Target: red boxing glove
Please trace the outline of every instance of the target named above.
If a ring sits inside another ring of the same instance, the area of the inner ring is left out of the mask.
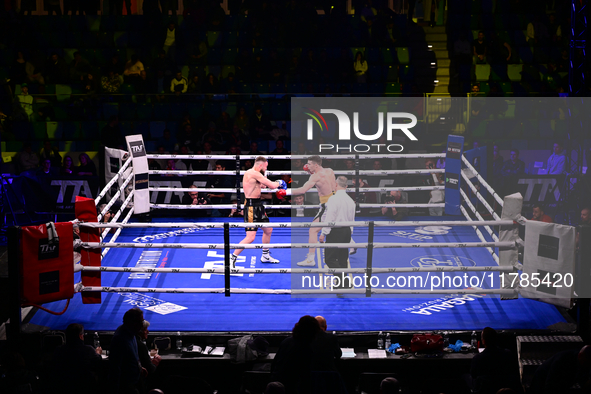
[[[303,167],[303,169],[304,171],[310,173],[311,175],[311,170],[310,172],[308,164],[305,164]]]
[[[286,193],[287,194],[285,189],[279,189],[278,191],[277,189],[276,196],[280,199],[284,199],[286,197]]]

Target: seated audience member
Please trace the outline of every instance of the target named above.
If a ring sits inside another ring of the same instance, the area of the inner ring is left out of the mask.
[[[472,47],[473,45],[473,64],[483,64],[487,62],[487,52],[488,48],[483,31],[479,31],[477,38],[473,42]]]
[[[530,394],[553,394],[570,392],[570,390],[575,383],[578,383],[583,392],[588,392],[591,387],[590,371],[591,369],[591,346],[587,345],[579,349],[573,349],[560,352],[544,362],[536,371],[530,385]]]
[[[392,377],[388,377],[384,379],[383,379],[380,384],[380,394],[398,394],[400,391],[400,384],[398,380]]]
[[[113,71],[109,71],[107,74],[102,76],[101,81],[101,87],[104,93],[113,93],[115,94],[119,92],[121,85],[121,80],[119,76],[115,75]]]
[[[305,201],[305,197],[302,193],[302,195],[298,195],[292,196],[291,201],[291,217],[307,217],[314,216],[315,214],[313,209],[307,209],[303,207],[306,205],[312,205],[307,201]]]
[[[429,204],[442,203],[445,201],[445,190],[431,190],[430,193],[430,199],[428,202]],[[429,208],[429,216],[442,216],[445,208],[438,207]],[[444,174],[440,173],[436,173],[438,174],[434,174],[437,181],[436,186],[445,186],[444,178]]]
[[[581,210],[581,214],[580,216],[581,220],[579,224],[582,225],[591,225],[591,207],[586,207]]]
[[[386,218],[397,221],[405,219],[408,215],[408,208],[382,207],[381,209],[382,213]],[[390,191],[384,198],[384,203],[393,205],[398,204],[408,204],[408,197],[406,192],[400,191]]]
[[[532,214],[532,218],[529,220],[535,221],[539,221],[547,223],[553,223],[553,222],[552,218],[544,213],[543,206],[540,204],[534,204],[533,207]]]
[[[252,142],[250,145],[250,151],[246,154],[249,155],[257,156],[259,155],[263,155],[263,152],[259,151],[258,149],[258,145],[256,142]]]
[[[208,198],[203,195],[201,195],[197,192],[187,192],[183,197],[181,203],[184,205],[207,205],[211,203]],[[208,216],[208,209],[198,209],[196,210],[192,210],[185,212],[189,215],[197,217],[204,217]],[[192,185],[188,187],[195,190],[197,187],[196,185]]]
[[[227,176],[223,175],[217,175],[213,176],[210,176],[207,181],[206,188],[231,188],[235,185],[232,184],[232,177]],[[228,203],[227,197],[228,193],[225,193],[213,191],[206,194],[207,199],[211,201],[212,204],[223,204]],[[226,164],[223,160],[218,160],[215,165],[215,171],[226,171]],[[221,216],[225,216],[229,213],[224,210]]]
[[[188,87],[188,92],[194,94],[201,93],[202,89],[201,84],[201,82],[199,78],[199,75],[195,74],[191,77]]]
[[[310,369],[313,358],[313,350],[312,345],[317,333],[321,330],[317,320],[311,316],[307,315],[300,318],[292,330],[292,335],[284,340],[281,344],[272,363],[271,370],[272,379],[281,382],[286,388],[287,392],[307,393],[311,392],[311,386]]]
[[[33,96],[28,93],[28,85],[25,83],[21,85],[21,94],[18,94],[16,97],[20,105],[20,107],[25,115],[27,120],[34,120],[34,113],[33,106],[34,100]]]
[[[74,173],[73,159],[69,155],[64,157],[62,167],[61,165],[60,171],[60,175],[64,176],[71,175]]]
[[[48,159],[50,160],[53,167],[56,168],[60,167],[62,162],[62,158],[57,147],[52,147],[50,141],[45,141],[43,147],[40,152],[39,156],[41,160]]]
[[[92,67],[88,61],[82,57],[79,52],[74,52],[74,59],[71,64],[70,71],[70,78],[73,83],[79,83],[82,77],[92,71]]]
[[[102,219],[102,223],[106,223],[110,221],[114,216],[114,212],[113,214],[112,210],[108,210],[104,215]],[[97,210],[97,214],[100,214],[104,210],[107,205],[108,204],[102,204],[98,206]]]
[[[566,158],[565,151],[560,142],[555,142],[553,146],[553,152],[548,159],[547,164],[547,173],[555,175],[562,174],[569,171],[566,165]]]
[[[147,377],[148,377],[155,372],[161,360],[161,355],[156,354],[152,359],[146,342],[149,332],[148,328],[151,324],[146,320],[144,320],[142,329],[140,330],[136,336],[136,340],[138,347],[138,354],[140,362],[142,366],[147,372]],[[145,380],[146,377],[142,376],[142,379],[140,379],[140,386],[145,389],[140,391],[145,392],[146,383]]]
[[[136,307],[125,312],[123,319],[123,324],[116,329],[111,341],[109,360],[109,370],[108,383],[111,389],[109,392],[126,393],[137,393],[136,388],[139,382],[141,374],[146,374],[145,370],[141,365],[138,352],[138,347],[136,339],[136,335],[143,327],[144,316],[142,310]]]
[[[482,330],[481,339],[484,350],[480,353],[475,355],[471,362],[470,375],[468,378],[468,382],[471,389],[483,393],[495,393],[498,389],[506,387],[518,387],[520,383],[517,366],[516,357],[508,350],[500,347],[496,330],[487,327]]]
[[[97,174],[96,166],[86,153],[81,153],[79,156],[80,165],[77,167],[76,171],[77,175],[82,176],[96,176]]]
[[[228,217],[243,217],[244,215],[243,210],[241,209],[232,208],[230,214],[229,213]],[[237,199],[236,201],[235,199],[231,201],[231,204],[236,205],[237,203]]]
[[[36,172],[35,175],[40,178],[49,176],[53,176],[57,174],[53,167],[52,169],[51,162],[49,159],[45,159],[41,161],[41,165]]]
[[[175,78],[172,79],[170,87],[170,92],[179,95],[182,93],[186,93],[188,89],[189,85],[188,81],[187,80],[182,74],[180,71],[176,71]]]
[[[312,371],[338,371],[334,360],[341,359],[342,353],[337,337],[332,334],[327,332],[327,324],[326,319],[322,316],[317,316],[314,318],[318,321],[320,328],[312,344],[313,352],[313,359],[311,367]]]
[[[126,63],[125,68],[123,73],[125,77],[126,82],[133,84],[139,80],[141,71],[144,70],[144,66],[136,54],[132,55],[130,60]]]
[[[525,165],[523,161],[519,160],[519,149],[513,149],[510,153],[510,160],[505,161],[502,168],[502,173],[504,176],[523,175],[525,171]]]
[[[21,171],[25,171],[30,170],[36,168],[39,164],[39,158],[38,154],[32,151],[32,147],[30,142],[25,142],[23,145],[23,150],[19,154],[19,162]]]
[[[78,393],[81,387],[91,388],[97,385],[102,361],[102,347],[95,348],[89,345],[84,344],[84,326],[75,322],[67,326],[65,333],[66,337],[66,344],[57,348],[53,356],[53,363],[55,384],[59,386],[62,393]]]

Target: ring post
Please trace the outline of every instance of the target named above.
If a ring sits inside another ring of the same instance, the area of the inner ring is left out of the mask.
[[[374,228],[374,222],[370,220],[368,230],[368,236],[367,259],[366,264],[367,272],[366,274],[369,279],[366,283],[366,297],[371,297],[371,284],[372,266],[373,250]]]
[[[237,212],[240,210],[241,200],[241,195],[240,197],[241,192],[241,188],[240,183],[241,179],[240,174],[241,174],[240,159],[240,155],[236,154],[236,179],[235,184],[237,196],[237,208],[236,206]]]
[[[230,296],[230,243],[229,224],[227,221],[224,225],[224,266],[225,270],[224,274],[225,278],[225,296],[228,297]]]

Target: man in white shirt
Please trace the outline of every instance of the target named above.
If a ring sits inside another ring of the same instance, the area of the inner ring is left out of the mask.
[[[356,209],[355,202],[346,194],[347,178],[343,176],[339,176],[336,180],[336,193],[330,198],[326,204],[327,210],[324,222],[334,222],[334,223],[355,221],[355,215]],[[343,227],[323,227],[320,236],[320,242],[333,243],[349,243],[351,240],[351,227],[347,226]],[[325,262],[331,268],[346,268],[348,259],[349,250],[346,248],[325,248]]]
[[[33,120],[33,106],[34,100],[33,96],[29,95],[28,90],[28,86],[25,82],[21,86],[21,94],[17,95],[17,98],[19,102],[21,107],[29,120]]]

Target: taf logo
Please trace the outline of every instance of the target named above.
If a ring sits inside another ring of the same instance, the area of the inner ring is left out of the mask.
[[[359,129],[359,112],[353,112],[353,132],[356,138],[363,141],[377,141],[382,136],[384,129],[384,118],[386,123],[386,130],[387,140],[391,141],[392,137],[393,131],[400,130],[412,141],[418,140],[409,129],[413,127],[417,124],[417,119],[413,114],[401,112],[389,112],[385,113],[381,112],[378,113],[378,130],[373,134],[363,134]],[[317,123],[321,131],[328,130],[327,122],[321,114],[332,114],[336,116],[338,121],[338,140],[345,141],[351,140],[351,122],[349,117],[345,112],[335,109],[321,109],[320,112],[310,108],[304,107],[304,109],[311,112],[303,112],[312,118],[307,120],[307,140],[314,140],[313,131],[314,120]],[[395,123],[393,119],[406,119],[411,121],[409,122]]]
[[[129,143],[133,157],[139,157],[146,156],[146,153],[144,145],[142,141],[130,141]]]
[[[50,244],[47,238],[39,240],[38,256],[38,260],[44,260],[51,259],[59,257],[59,242],[54,242]]]

